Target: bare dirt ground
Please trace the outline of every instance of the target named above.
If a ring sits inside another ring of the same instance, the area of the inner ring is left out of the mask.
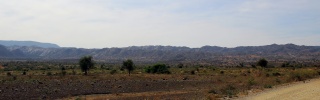
[[[281,86],[253,95],[243,98],[238,99],[241,100],[320,100],[320,78],[316,79],[313,79],[309,81],[299,82],[294,83]]]
[[[187,99],[206,98],[206,95],[210,89],[214,87],[213,83],[216,81],[210,80],[197,80],[198,76],[190,76],[190,79],[183,79],[176,75],[174,79],[169,75],[149,75],[145,76],[135,75],[130,76],[122,75],[112,77],[108,78],[93,76],[67,76],[63,77],[57,76],[37,76],[37,78],[33,78],[29,79],[28,76],[20,76],[15,80],[4,79],[0,81],[0,100],[27,100],[52,99],[56,99],[72,97],[71,100],[79,99],[83,98],[89,100],[91,99],[98,100],[110,99],[115,100],[122,100],[126,99],[130,100],[153,99]],[[6,78],[12,78],[10,77],[3,77]],[[92,96],[86,96],[88,95],[94,95]]]

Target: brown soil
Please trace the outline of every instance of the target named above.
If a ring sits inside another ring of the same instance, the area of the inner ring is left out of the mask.
[[[75,97],[83,95],[102,94],[108,94],[105,96],[109,98],[120,99],[126,99],[157,98],[163,99],[162,97],[178,98],[183,99],[183,98],[187,99],[194,98],[205,97],[205,93],[207,93],[208,89],[212,88],[212,80],[204,81],[202,80],[192,79],[174,78],[169,80],[164,78],[156,77],[151,79],[144,77],[133,76],[119,77],[112,79],[106,78],[102,78],[91,76],[68,76],[64,77],[60,76],[55,76],[51,77],[47,76],[42,76],[38,78],[32,78],[28,79],[28,76],[19,76],[16,80],[12,80],[6,79],[0,81],[0,100],[14,100],[21,99],[19,100],[42,99],[58,99],[71,97]]]

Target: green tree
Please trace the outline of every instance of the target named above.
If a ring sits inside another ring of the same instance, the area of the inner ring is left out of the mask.
[[[265,67],[267,66],[268,62],[267,60],[263,58],[264,59],[260,59],[257,63],[258,66]]]
[[[93,59],[92,61],[92,56],[86,56],[82,57],[79,61],[79,64],[81,68],[81,70],[85,73],[83,74],[87,75],[88,70],[92,68],[93,68],[94,64]]]
[[[132,60],[131,59],[127,59],[129,60],[123,61],[123,67],[128,70],[129,76],[130,76],[131,71],[135,70],[134,69],[134,64]]]

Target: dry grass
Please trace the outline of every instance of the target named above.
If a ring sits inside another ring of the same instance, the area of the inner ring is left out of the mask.
[[[30,70],[26,72],[26,75],[22,75],[23,71],[5,71],[0,71],[0,90],[2,91],[0,99],[53,99],[69,97],[73,99],[82,98],[86,97],[88,99],[110,98],[119,99],[131,98],[142,99],[155,99],[165,97],[179,98],[180,97],[197,98],[201,97],[207,99],[226,98],[233,98],[239,95],[246,95],[250,92],[255,91],[261,91],[267,88],[271,88],[276,85],[298,81],[302,81],[313,78],[318,77],[320,71],[317,67],[295,68],[215,68],[211,67],[203,68],[194,68],[170,68],[171,74],[148,74],[143,72],[143,68],[137,69],[129,76],[126,71],[116,70],[116,73],[110,74],[111,70],[106,70],[97,68],[89,71],[89,76],[83,76],[80,70],[67,69],[65,77],[61,74],[61,70],[57,69],[45,70]],[[97,94],[106,94],[106,95],[83,96],[81,95]],[[25,98],[14,98],[17,97],[22,97],[25,96]],[[46,74],[50,71],[51,75]],[[12,75],[6,75],[10,72]],[[21,90],[31,90],[29,91],[23,91]],[[39,89],[32,89],[35,87]]]

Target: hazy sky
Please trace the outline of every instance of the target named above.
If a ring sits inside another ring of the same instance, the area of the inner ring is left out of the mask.
[[[66,47],[100,48],[107,47],[122,47],[131,46],[160,45],[199,47],[206,45],[232,47],[241,46],[265,45],[274,43],[281,44],[292,43],[300,45],[320,45],[320,0],[0,0],[0,40],[30,40],[34,41],[55,43],[61,46]]]

